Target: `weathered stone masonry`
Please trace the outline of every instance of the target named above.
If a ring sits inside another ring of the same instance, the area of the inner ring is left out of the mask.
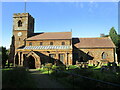
[[[34,68],[39,68],[46,63],[59,64],[69,65],[76,64],[76,62],[88,62],[89,64],[93,64],[96,62],[101,62],[101,60],[109,62],[116,62],[115,57],[115,46],[109,37],[102,38],[72,38],[72,32],[48,32],[38,33],[34,33],[34,24],[35,22],[33,17],[28,13],[19,13],[13,15],[13,31],[12,42],[10,48],[10,56],[9,60],[15,63],[14,64],[14,65],[25,66],[25,67]]]

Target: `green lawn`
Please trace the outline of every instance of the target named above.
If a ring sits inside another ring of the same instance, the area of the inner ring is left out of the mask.
[[[48,68],[44,67],[45,68],[36,69],[40,71],[40,74],[50,74],[49,76],[55,79],[69,87],[72,88],[73,86],[78,88],[82,88],[82,89],[86,88],[86,86],[87,84],[87,87],[94,88],[113,88],[113,86],[109,85],[107,85],[94,81],[83,78],[76,76],[72,77],[74,76],[71,75],[63,72],[68,72],[84,76],[91,78],[93,78],[99,80],[105,81],[113,83],[120,84],[120,70],[116,71],[118,72],[107,71],[101,72],[100,67],[90,66],[88,67],[90,68],[83,69],[79,67],[78,67],[75,65],[71,65],[68,67],[66,67],[66,71],[64,66],[53,66],[49,68],[49,72],[48,73]],[[35,88],[36,86],[34,81],[32,77],[31,76],[31,75],[26,69],[22,67],[17,67],[19,68],[8,68],[2,69],[2,77],[3,88]],[[60,70],[61,71],[56,71],[56,69]]]

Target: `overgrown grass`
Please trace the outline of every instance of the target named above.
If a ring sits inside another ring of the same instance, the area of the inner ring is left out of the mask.
[[[76,74],[89,77],[90,78],[91,78],[104,81],[113,83],[120,84],[120,72],[115,72],[117,73],[110,71],[106,71],[102,72],[100,67],[90,66],[89,68],[85,69],[79,68],[75,65],[71,65],[70,68],[71,69],[66,69],[66,72],[70,72],[72,74]],[[72,87],[74,83],[74,86],[74,87],[78,87],[83,89],[86,88],[86,86],[92,88],[98,88],[96,87],[103,88],[115,88],[115,87],[110,85],[98,82],[83,78],[76,76],[74,76],[74,82],[73,81],[73,76],[69,74],[66,74],[62,72],[57,72],[55,71],[50,74],[54,77],[56,78],[54,79],[56,79],[63,83],[68,83],[70,87],[70,84]]]
[[[34,81],[31,76],[28,72],[27,70],[26,72],[26,69],[22,67],[16,67],[18,68],[8,69],[3,69],[2,72],[2,87],[5,88],[35,88],[36,87]]]

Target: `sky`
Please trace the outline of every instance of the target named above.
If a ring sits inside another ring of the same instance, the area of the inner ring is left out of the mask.
[[[34,31],[35,33],[40,32],[67,32],[72,30],[72,37],[100,37],[100,33],[109,34],[110,27],[114,27],[118,32],[118,2],[27,2],[26,5],[26,12],[29,13],[35,18],[35,29]],[[12,32],[13,26],[13,18],[12,18],[14,13],[23,13],[25,12],[24,9],[25,3],[23,2],[3,2],[2,5],[2,46],[4,46],[7,48],[9,48],[11,43]]]

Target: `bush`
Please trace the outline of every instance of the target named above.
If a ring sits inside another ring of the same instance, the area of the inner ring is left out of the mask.
[[[79,67],[75,65],[71,65],[67,67],[69,68],[67,69],[75,69]]]
[[[66,70],[66,66],[65,65],[61,65],[59,66],[53,65],[52,68],[54,70],[62,70],[62,71]]]
[[[52,69],[52,63],[46,63],[44,67],[42,68],[45,70]]]
[[[58,70],[62,70],[62,71],[66,70],[66,66],[64,65],[59,66],[57,68]]]
[[[53,65],[52,68],[52,69],[56,69],[60,66]]]

